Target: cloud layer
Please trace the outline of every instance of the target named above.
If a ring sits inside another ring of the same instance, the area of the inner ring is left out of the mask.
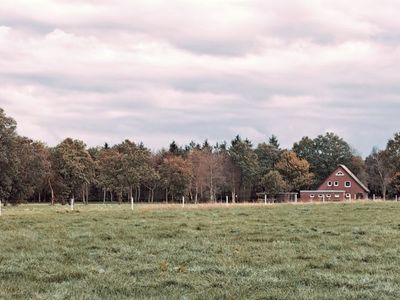
[[[54,145],[67,136],[83,139],[90,145],[119,142],[126,138],[141,141],[154,149],[165,146],[174,139],[181,143],[208,138],[212,141],[228,140],[238,133],[256,142],[264,141],[272,134],[277,134],[283,146],[290,146],[304,135],[315,136],[326,131],[335,131],[366,156],[374,145],[383,146],[388,138],[399,129],[400,95],[399,79],[400,55],[400,20],[396,14],[400,9],[399,1],[273,1],[196,1],[160,1],[152,0],[126,1],[15,1],[3,0],[0,4],[0,106],[18,121],[20,133]]]

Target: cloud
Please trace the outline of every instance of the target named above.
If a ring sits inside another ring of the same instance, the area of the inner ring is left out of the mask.
[[[238,133],[251,139],[256,143],[266,140],[273,133],[279,137],[283,146],[289,147],[304,135],[314,136],[332,128],[366,156],[374,145],[382,146],[398,127],[396,112],[400,109],[398,74],[400,59],[400,22],[395,14],[400,8],[399,1],[337,1],[328,3],[324,1],[202,1],[174,1],[139,0],[134,3],[125,0],[113,1],[17,1],[3,0],[0,5],[0,106],[18,120],[20,133],[55,144],[68,135],[83,139],[90,145],[118,142],[126,138],[142,141],[154,149],[164,146],[174,139],[181,143],[209,138],[213,142],[230,139]]]

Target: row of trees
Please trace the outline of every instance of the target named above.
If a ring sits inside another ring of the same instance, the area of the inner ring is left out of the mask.
[[[368,184],[372,192],[383,197],[389,193],[394,194],[400,190],[400,133],[396,134],[388,143],[385,150],[373,149],[372,153],[364,160],[340,137],[331,132],[314,138],[304,137],[290,149],[281,149],[277,139],[274,135],[266,143],[261,143],[254,147],[250,141],[237,136],[229,143],[218,143],[212,146],[206,141],[201,144],[193,142],[184,146],[179,146],[173,141],[168,148],[153,153],[141,143],[136,143],[126,140],[109,148],[108,143],[101,147],[87,148],[83,141],[67,138],[55,147],[49,147],[42,143],[18,135],[16,131],[17,123],[0,109],[0,200],[11,202],[26,200],[59,202],[64,203],[71,198],[81,198],[86,204],[90,200],[117,201],[121,202],[133,198],[137,201],[175,201],[186,195],[192,202],[218,201],[228,196],[233,201],[250,200],[256,198],[256,192],[264,191],[271,194],[316,187],[338,164],[345,164],[363,181]]]

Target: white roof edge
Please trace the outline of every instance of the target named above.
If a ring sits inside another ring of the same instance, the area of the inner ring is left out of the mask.
[[[356,176],[352,173],[350,169],[348,169],[345,165],[341,164],[338,166],[341,167],[356,181],[365,191],[369,193],[370,191]]]

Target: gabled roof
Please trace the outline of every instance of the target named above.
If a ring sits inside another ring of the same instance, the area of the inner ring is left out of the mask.
[[[345,165],[344,165],[343,166],[342,164],[338,166],[342,168],[361,186],[366,192],[368,192],[369,194],[370,190],[353,174]]]

